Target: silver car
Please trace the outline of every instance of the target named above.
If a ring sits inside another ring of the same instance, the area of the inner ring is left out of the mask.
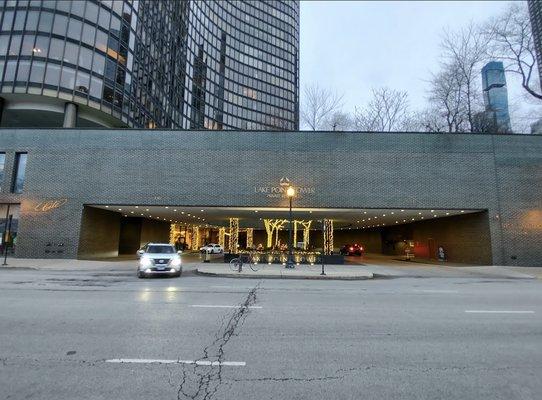
[[[177,252],[173,245],[161,243],[148,243],[145,247],[137,252],[139,259],[139,263],[137,275],[141,278],[160,275],[163,276],[180,276],[182,272],[181,251]]]

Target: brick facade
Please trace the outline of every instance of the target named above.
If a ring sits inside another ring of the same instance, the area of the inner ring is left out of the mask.
[[[84,204],[121,204],[276,207],[285,205],[282,200],[265,196],[253,190],[255,186],[275,184],[284,176],[299,185],[314,187],[314,192],[295,201],[298,207],[372,208],[469,209],[487,210],[492,263],[533,266],[542,264],[542,136],[532,135],[421,134],[412,133],[396,134],[343,132],[281,132],[124,130],[2,129],[0,133],[0,152],[6,152],[6,179],[10,179],[15,151],[28,151],[28,159],[25,187],[22,195],[10,194],[5,181],[0,192],[0,203],[22,203],[17,252],[19,257],[44,257],[46,243],[63,243],[65,250],[63,257],[77,257]],[[34,207],[43,200],[67,199],[60,207],[44,212]]]

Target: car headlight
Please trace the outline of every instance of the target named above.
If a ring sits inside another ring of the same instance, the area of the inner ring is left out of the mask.
[[[172,259],[172,260],[170,264],[171,266],[175,266],[176,267],[181,265],[181,259],[179,258],[176,258]]]
[[[146,256],[143,256],[140,260],[141,266],[146,267],[150,266],[152,265],[152,261],[151,261],[150,257]]]

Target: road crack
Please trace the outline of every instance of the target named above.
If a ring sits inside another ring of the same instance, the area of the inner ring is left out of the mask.
[[[178,400],[186,399],[199,400],[210,400],[216,393],[222,382],[222,376],[224,356],[224,348],[233,337],[238,335],[246,319],[257,299],[257,292],[260,286],[260,282],[254,288],[250,290],[244,300],[233,312],[229,317],[223,317],[219,329],[215,335],[214,341],[203,349],[203,356],[196,360],[196,363],[182,366],[182,374],[178,388],[177,395]],[[207,366],[197,364],[198,361],[206,361],[217,362],[217,365]]]

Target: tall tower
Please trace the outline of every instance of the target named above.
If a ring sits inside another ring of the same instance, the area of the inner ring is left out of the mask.
[[[508,105],[508,99],[504,67],[502,62],[493,61],[486,64],[482,69],[482,81],[485,109],[485,116],[495,131],[499,133],[506,133],[511,131],[510,120]]]
[[[0,1],[0,126],[27,127],[88,126],[150,128],[199,129],[298,130],[299,54],[299,2],[295,0],[246,1],[230,0],[143,0],[135,1],[113,0],[32,0]]]

